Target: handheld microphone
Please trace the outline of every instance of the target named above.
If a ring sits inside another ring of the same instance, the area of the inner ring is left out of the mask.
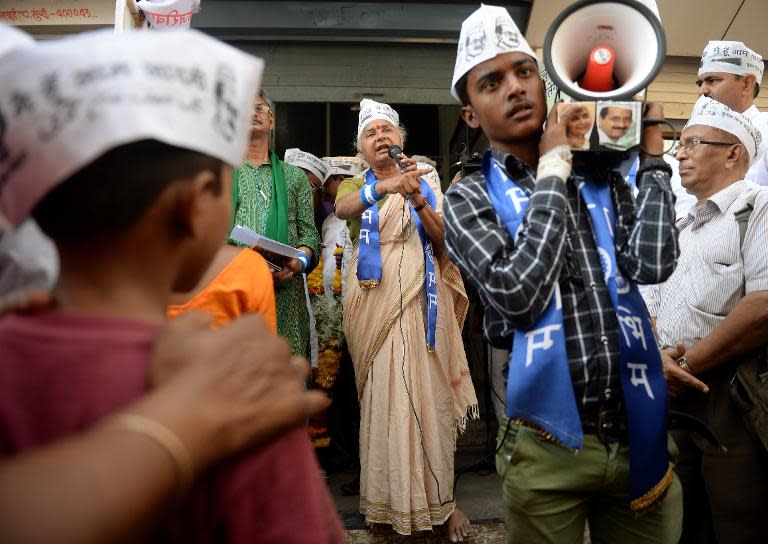
[[[388,148],[388,155],[393,159],[394,159],[401,171],[405,171],[405,167],[399,159],[398,155],[402,153],[402,148],[398,146],[394,145],[390,145]]]

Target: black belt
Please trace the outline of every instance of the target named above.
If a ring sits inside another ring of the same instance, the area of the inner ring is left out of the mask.
[[[599,406],[582,414],[581,423],[581,427],[585,434],[592,434],[597,435],[597,439],[604,444],[609,444],[618,442],[620,444],[629,444],[629,432],[627,428],[627,417],[624,412],[623,406],[621,402],[602,402]]]
[[[616,442],[620,444],[629,444],[629,434],[627,431],[627,422],[623,415],[619,418],[615,418],[607,415],[596,422],[588,421],[582,421],[581,426],[585,434],[592,434],[597,435],[597,439],[604,444],[610,444]]]
[[[582,426],[584,434],[595,434],[603,444],[618,443],[625,445],[629,444],[628,429],[625,413],[619,408],[598,411],[596,416],[590,417],[582,417]],[[699,434],[713,446],[720,449],[724,452],[727,451],[708,427],[703,422],[692,416],[675,410],[668,410],[668,428],[686,430]]]

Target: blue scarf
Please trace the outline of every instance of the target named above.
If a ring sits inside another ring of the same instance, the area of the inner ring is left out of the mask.
[[[635,193],[637,193],[637,172],[639,168],[639,157],[635,158],[627,175],[625,179],[632,188]]]
[[[362,212],[359,239],[359,247],[357,277],[362,288],[367,289],[373,288],[380,283],[382,275],[382,266],[380,249],[378,203]],[[425,229],[416,212],[410,207],[411,212],[422,244],[425,260],[425,286],[427,298],[427,346],[429,351],[434,351],[436,346],[437,300],[437,289],[435,271],[435,265],[431,244]],[[433,209],[436,207],[436,196],[427,182],[422,177],[421,184],[421,193]],[[366,172],[365,184],[374,184],[377,180],[371,169]]]
[[[666,412],[667,408],[667,388],[663,375],[661,362],[645,305],[636,285],[622,276],[617,266],[614,237],[615,217],[609,183],[596,183],[588,177],[577,177],[578,188],[589,212],[606,284],[618,318],[621,366],[620,373],[627,414],[630,448],[630,505],[633,510],[641,510],[653,504],[665,491],[671,480],[667,448]],[[545,311],[529,329],[515,331],[509,366],[506,406],[508,417],[529,421],[565,445],[577,449],[583,449],[583,432],[570,378],[559,289],[556,285],[552,297]],[[494,159],[489,149],[483,161],[483,170],[492,204],[513,240],[523,220],[528,201],[523,192]]]

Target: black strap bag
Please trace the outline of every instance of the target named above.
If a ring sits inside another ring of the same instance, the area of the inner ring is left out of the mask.
[[[760,441],[767,451],[768,449],[768,344],[754,355],[738,365],[735,374],[731,380],[729,389],[731,397],[741,413],[747,427]],[[750,216],[754,208],[755,194],[747,202],[745,207],[735,213],[740,235],[740,245],[743,245],[744,238]]]

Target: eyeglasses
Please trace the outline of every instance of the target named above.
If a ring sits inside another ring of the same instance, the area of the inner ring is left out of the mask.
[[[266,113],[267,114],[272,115],[272,111],[270,107],[267,105],[261,104],[254,106],[254,111],[258,114],[262,114]],[[255,114],[253,117],[256,118]]]
[[[713,145],[728,146],[736,145],[736,144],[727,142],[713,141],[704,140],[700,138],[696,137],[691,137],[693,138],[688,138],[685,142],[681,142],[673,148],[672,152],[675,156],[681,149],[685,149],[686,153],[692,151],[695,146],[699,144]]]

